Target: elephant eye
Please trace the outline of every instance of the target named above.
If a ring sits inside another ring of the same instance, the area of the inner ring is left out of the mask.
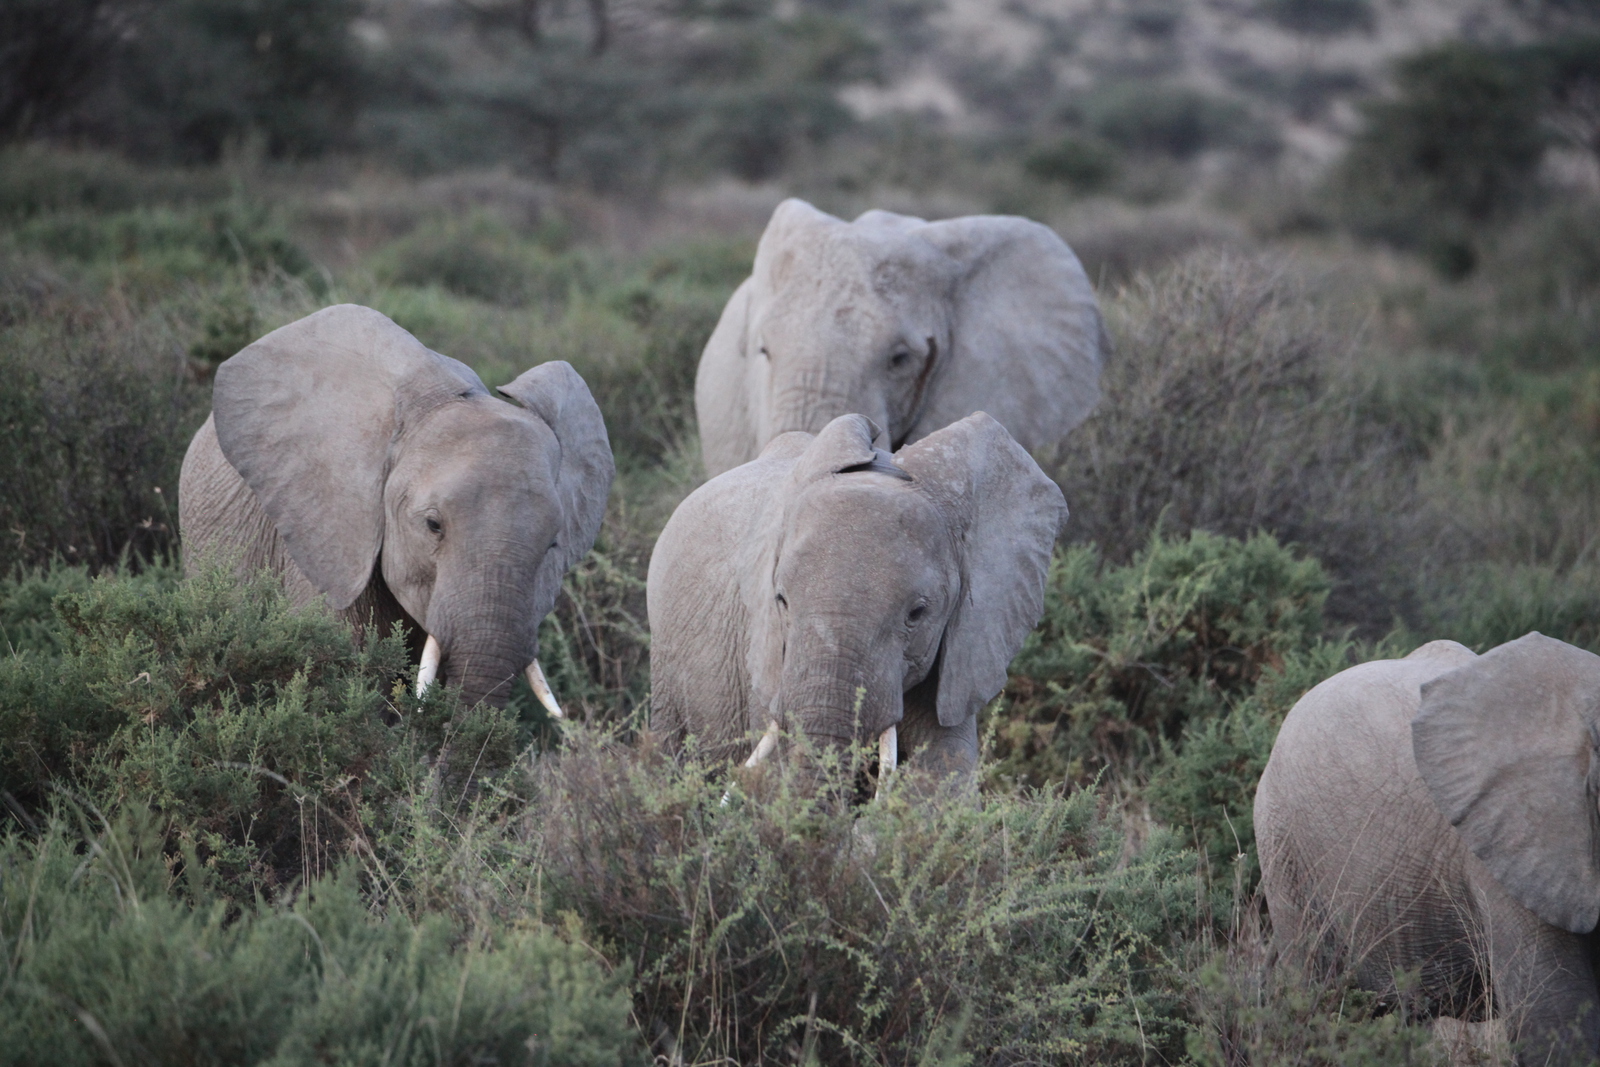
[[[913,624],[921,620],[927,614],[927,606],[923,604],[919,604],[911,609],[908,615],[908,622]]]
[[[437,535],[441,533],[442,527],[439,521],[434,516],[430,516],[425,519],[425,526],[431,534]]]
[[[770,352],[766,346],[762,345],[759,349],[760,354],[766,359],[770,360],[771,356]]]
[[[775,600],[777,605],[781,608],[787,608],[788,605],[785,597],[781,592],[776,595]]]
[[[899,350],[892,355],[890,359],[890,365],[895,368],[899,368],[905,365],[911,359],[911,353],[906,350]]]

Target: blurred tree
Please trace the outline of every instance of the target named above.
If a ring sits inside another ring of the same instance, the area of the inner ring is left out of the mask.
[[[132,3],[109,0],[0,0],[0,141],[21,138],[47,128],[51,121],[78,104],[93,87],[116,48],[120,30]]]
[[[316,155],[346,138],[363,89],[363,65],[349,28],[361,11],[360,0],[156,0],[123,45],[114,93],[97,119],[103,131],[142,154],[214,161],[228,144],[259,137],[267,153],[275,157]]]
[[[1369,32],[1375,27],[1375,17],[1370,0],[1262,0],[1261,11],[1287,30],[1297,33],[1320,36],[1332,36],[1360,31]]]
[[[1372,210],[1380,215],[1404,208],[1411,221],[1394,220],[1413,229],[1434,225],[1437,213],[1478,223],[1515,204],[1529,189],[1546,144],[1536,84],[1506,54],[1463,43],[1452,43],[1411,56],[1397,66],[1395,97],[1366,106],[1366,128],[1352,143],[1339,177],[1359,210]]]
[[[1546,121],[1557,137],[1600,158],[1600,34],[1561,35],[1548,42],[1529,46],[1523,52],[1526,67],[1545,95],[1544,106]]]

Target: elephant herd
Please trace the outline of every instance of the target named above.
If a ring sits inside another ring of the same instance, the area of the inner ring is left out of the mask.
[[[748,278],[731,297],[700,360],[694,399],[708,481],[680,504],[658,539],[648,569],[653,729],[720,757],[758,763],[796,734],[822,745],[877,741],[880,779],[903,759],[958,787],[973,780],[979,709],[1003,689],[1008,664],[1043,611],[1047,568],[1068,508],[1028,451],[1061,440],[1095,408],[1108,344],[1092,286],[1072,251],[1049,228],[1021,218],[982,216],[932,222],[874,210],[848,223],[791,199],[774,211]],[[1523,1064],[1591,1062],[1600,1051],[1595,928],[1600,916],[1600,657],[1533,633],[1480,656],[1447,640],[1339,673],[1307,693],[1284,721],[1254,802],[1264,892],[1283,959],[1349,971],[1363,986],[1442,1014],[1504,1018]],[[273,570],[295,604],[324,603],[356,629],[403,627],[419,660],[418,691],[442,681],[471,702],[505,703],[519,674],[557,717],[561,713],[538,664],[538,631],[568,572],[594,545],[615,470],[603,418],[584,381],[566,362],[544,362],[492,393],[468,366],[432,351],[375,310],[340,304],[265,335],[218,367],[212,415],[194,437],[183,464],[179,502],[186,568],[223,558],[239,571]]]

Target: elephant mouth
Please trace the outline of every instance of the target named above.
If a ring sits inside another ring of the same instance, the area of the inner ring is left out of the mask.
[[[420,699],[436,680],[443,657],[441,645],[437,638],[429,633],[420,658],[416,686],[416,695]],[[538,700],[555,719],[562,720],[566,718],[557,701],[536,657],[528,664],[523,673]]]
[[[878,737],[879,757],[879,773],[875,796],[882,795],[889,776],[898,766],[898,742],[897,725],[891,724]],[[776,750],[779,737],[779,724],[773,720],[758,742],[750,757],[743,763],[746,768],[756,768]],[[725,806],[728,802],[729,797],[726,793],[721,801]]]

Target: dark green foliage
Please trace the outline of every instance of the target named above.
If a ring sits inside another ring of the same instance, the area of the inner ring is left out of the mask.
[[[236,894],[277,887],[330,868],[360,836],[365,805],[376,805],[379,826],[395,816],[385,806],[412,792],[426,772],[423,758],[444,748],[468,752],[485,775],[507,766],[517,751],[519,731],[510,714],[486,707],[459,714],[443,693],[419,704],[408,696],[408,656],[399,638],[373,639],[359,649],[345,627],[322,610],[293,611],[270,575],[242,585],[222,570],[195,580],[156,589],[151,581],[108,578],[57,599],[59,656],[32,654],[0,659],[0,785],[28,807],[40,806],[56,783],[104,801],[130,797],[163,813]],[[437,786],[453,799],[464,793],[463,767]]]
[[[140,208],[110,214],[64,211],[38,215],[14,227],[10,236],[17,246],[90,266],[126,270],[160,279],[207,277],[274,270],[315,278],[310,260],[263,205],[234,201],[207,208]]]
[[[1012,664],[1006,699],[986,726],[994,734],[995,776],[1029,784],[1090,780],[1103,766],[1131,774],[1161,751],[1163,742],[1178,742],[1186,726],[1225,715],[1231,703],[1250,694],[1268,667],[1281,667],[1286,656],[1312,649],[1321,635],[1329,583],[1317,561],[1298,558],[1264,533],[1242,542],[1197,531],[1184,540],[1154,538],[1125,566],[1106,565],[1092,546],[1061,550],[1050,569],[1045,615]]]
[[[913,776],[898,781],[887,797],[853,811],[817,785],[798,760],[772,762],[721,805],[723,789],[704,764],[622,749],[569,733],[567,750],[540,775],[547,891],[601,937],[614,961],[637,961],[636,1014],[663,1054],[689,1062],[927,1063],[1126,1063],[1178,1053],[1185,1033],[1167,961],[1199,920],[1193,856],[1160,831],[1132,851],[1089,791],[944,798]],[[820,753],[825,777],[845,780],[865,761],[862,753]]]
[[[1141,82],[1126,82],[1097,89],[1083,101],[1081,108],[1085,122],[1093,132],[1124,150],[1165,154],[1184,160],[1212,147],[1267,147],[1263,133],[1242,105],[1192,89]]]
[[[104,152],[73,151],[37,146],[18,146],[0,151],[0,217],[9,222],[52,211],[81,210],[103,213],[127,211],[139,207],[171,206],[226,199],[230,193],[224,176],[214,170],[156,169],[138,166],[120,156]]]
[[[57,557],[101,568],[127,557],[152,559],[171,549],[178,473],[187,439],[205,417],[206,398],[170,361],[172,350],[161,351],[162,330],[155,324],[103,309],[29,275],[25,263],[0,257],[0,288],[13,279],[20,283],[11,316],[0,310],[0,426],[0,574],[9,573],[17,564],[42,565]]]
[[[209,161],[218,159],[226,147],[255,137],[270,156],[313,156],[345,140],[363,90],[363,67],[349,28],[362,9],[357,0],[162,0],[138,10],[135,33],[124,36],[112,78],[81,121],[106,139],[148,157]]]
[[[190,365],[199,377],[209,377],[220,363],[230,358],[265,333],[255,308],[246,292],[240,288],[218,293],[214,304],[201,324],[201,333],[189,347]]]
[[[164,854],[159,822],[135,806],[109,824],[94,810],[66,804],[33,841],[14,834],[0,840],[0,1057],[16,1065],[137,1064],[460,1064],[615,1065],[637,1062],[637,1043],[628,1024],[627,971],[603,972],[587,949],[541,926],[463,930],[439,914],[420,919],[369,911],[348,871],[311,882],[293,904],[235,903],[217,894],[193,850]],[[68,830],[69,812],[83,829]]]
[[[1428,632],[1445,635],[1481,652],[1534,631],[1595,651],[1600,651],[1600,573],[1592,566],[1565,567],[1526,565],[1483,565],[1465,570],[1435,602]]]
[[[0,142],[48,128],[54,118],[74,106],[93,85],[97,73],[113,56],[119,35],[113,0],[7,0],[0,4]]]
[[[1267,16],[1287,29],[1311,35],[1333,35],[1372,30],[1375,22],[1375,15],[1369,0],[1262,0],[1261,9]]]
[[[1099,139],[1068,136],[1039,146],[1025,157],[1023,164],[1028,173],[1043,180],[1064,183],[1079,191],[1092,192],[1104,188],[1116,178],[1120,168],[1120,162],[1115,151]]]
[[[1223,713],[1189,719],[1178,738],[1165,740],[1146,792],[1152,813],[1166,824],[1189,832],[1194,847],[1206,854],[1215,872],[1233,871],[1241,900],[1252,891],[1259,871],[1254,849],[1253,814],[1254,793],[1285,715],[1306,691],[1357,661],[1378,656],[1375,651],[1343,641],[1318,641],[1289,650],[1278,662],[1264,668],[1248,693],[1232,701]]]
[[[569,296],[594,289],[598,270],[588,257],[580,253],[552,252],[533,241],[522,239],[499,221],[484,214],[430,223],[385,248],[374,261],[374,271],[383,282],[402,285],[440,285],[458,295],[506,305],[536,304],[547,306],[563,306]]]
[[[1367,105],[1365,130],[1354,140],[1336,179],[1349,223],[1360,232],[1402,244],[1435,246],[1442,267],[1462,272],[1473,241],[1466,227],[1504,213],[1525,199],[1546,145],[1537,86],[1505,54],[1454,42],[1410,57],[1396,67],[1396,97]]]

